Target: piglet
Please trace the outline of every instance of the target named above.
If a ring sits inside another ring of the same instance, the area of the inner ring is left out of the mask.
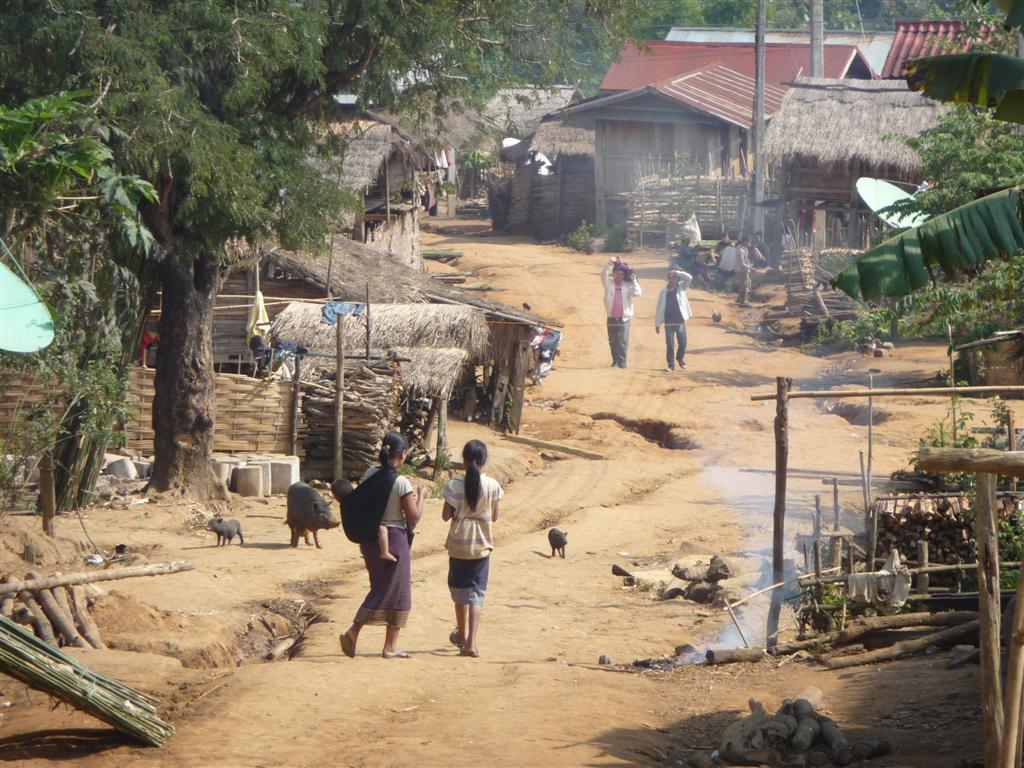
[[[291,485],[287,492],[287,508],[286,523],[291,530],[290,547],[297,547],[299,537],[303,535],[306,545],[310,544],[309,533],[312,532],[316,547],[321,548],[318,538],[318,530],[337,528],[341,523],[340,518],[334,516],[331,510],[331,504],[317,491],[305,483],[298,482]]]
[[[245,545],[240,523],[237,519],[225,520],[222,517],[218,516],[210,520],[207,525],[206,530],[215,532],[217,536],[217,546],[224,546],[232,542],[233,538],[237,535],[240,541],[240,545]]]
[[[557,528],[551,528],[548,533],[548,538],[552,551],[551,557],[554,558],[557,552],[561,558],[565,559],[565,549],[567,542],[567,533],[564,532]]]

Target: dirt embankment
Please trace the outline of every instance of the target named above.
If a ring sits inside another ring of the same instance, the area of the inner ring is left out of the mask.
[[[754,696],[773,709],[781,699],[815,688],[844,728],[880,728],[896,743],[898,760],[877,765],[952,765],[975,744],[970,711],[962,723],[947,717],[955,701],[976,701],[969,670],[950,674],[928,658],[837,676],[797,663],[725,668],[688,667],[669,673],[621,673],[595,664],[604,653],[616,664],[665,654],[684,642],[701,647],[724,626],[721,614],[686,602],[658,602],[609,575],[612,563],[652,566],[685,555],[735,554],[755,584],[770,547],[772,475],[739,471],[772,466],[772,404],[750,403],[749,394],[773,387],[776,374],[792,376],[797,387],[865,381],[868,365],[885,368],[880,380],[903,381],[929,376],[944,365],[940,346],[908,345],[882,361],[850,355],[825,360],[758,342],[734,331],[759,310],[733,308],[730,297],[693,290],[686,371],[664,372],[664,338],[653,333],[653,311],[665,268],[663,254],[633,254],[644,286],[632,332],[629,370],[611,369],[598,277],[604,258],[504,237],[427,235],[428,246],[463,250],[459,266],[502,290],[493,297],[564,321],[566,338],[555,370],[541,387],[529,389],[522,433],[600,451],[607,460],[550,459],[474,425],[452,424],[449,440],[456,449],[469,437],[481,437],[491,448],[489,471],[506,486],[480,640],[481,659],[458,658],[446,640],[454,621],[447,586],[440,499],[432,498],[415,540],[413,569],[414,610],[401,642],[412,659],[389,662],[378,657],[384,632],[367,627],[354,661],[341,656],[337,641],[363,597],[367,582],[356,550],[337,531],[323,535],[324,549],[289,549],[282,498],[264,504],[234,501],[228,514],[242,520],[247,545],[215,549],[209,534],[189,529],[190,509],[150,503],[88,513],[86,525],[101,546],[124,543],[154,559],[190,558],[197,570],[156,579],[123,581],[97,601],[101,631],[137,654],[92,655],[107,673],[130,672],[135,683],[164,696],[179,733],[159,752],[125,745],[76,712],[48,711],[37,693],[26,703],[20,686],[5,681],[0,757],[15,764],[42,765],[74,758],[77,765],[376,765],[586,765],[675,764],[692,749],[712,745],[724,724]],[[791,416],[791,466],[854,471],[867,431],[856,418],[821,412],[812,401],[794,401]],[[876,429],[875,473],[902,467],[923,428],[943,415],[943,402],[888,401],[889,420]],[[313,605],[322,619],[306,628],[301,649],[291,661],[262,662],[267,641],[252,637],[253,627],[299,603]],[[789,532],[810,527],[808,513],[820,484],[793,481]],[[20,555],[31,518],[11,518],[4,533],[7,557]],[[545,530],[555,524],[570,534],[566,560],[550,559]],[[155,660],[149,673],[120,661],[129,656]],[[76,520],[61,519],[59,533],[77,542]],[[708,319],[715,305],[727,316],[720,325]],[[753,606],[744,621],[759,622]]]

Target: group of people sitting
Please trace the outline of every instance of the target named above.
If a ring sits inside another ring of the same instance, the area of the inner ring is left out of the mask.
[[[770,251],[764,240],[763,232],[757,231],[752,237],[743,233],[737,238],[734,233],[726,233],[711,251],[701,251],[686,240],[680,246],[670,265],[679,268],[691,268],[712,287],[725,288],[731,284],[738,285],[737,303],[741,306],[747,306],[751,287],[751,272],[770,265]]]

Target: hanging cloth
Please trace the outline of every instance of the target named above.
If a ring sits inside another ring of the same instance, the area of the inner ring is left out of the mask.
[[[254,335],[258,335],[263,339],[265,343],[269,343],[269,338],[271,325],[261,290],[256,290],[254,296],[253,303],[250,309],[247,324],[247,348]]]

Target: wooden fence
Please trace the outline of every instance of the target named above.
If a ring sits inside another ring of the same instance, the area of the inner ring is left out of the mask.
[[[229,453],[289,453],[292,405],[292,383],[222,373],[215,376],[214,437],[213,451]],[[126,427],[127,447],[131,450],[146,453],[152,453],[154,435],[152,427],[152,405],[154,394],[154,370],[132,367],[129,379],[129,402],[133,416]]]

